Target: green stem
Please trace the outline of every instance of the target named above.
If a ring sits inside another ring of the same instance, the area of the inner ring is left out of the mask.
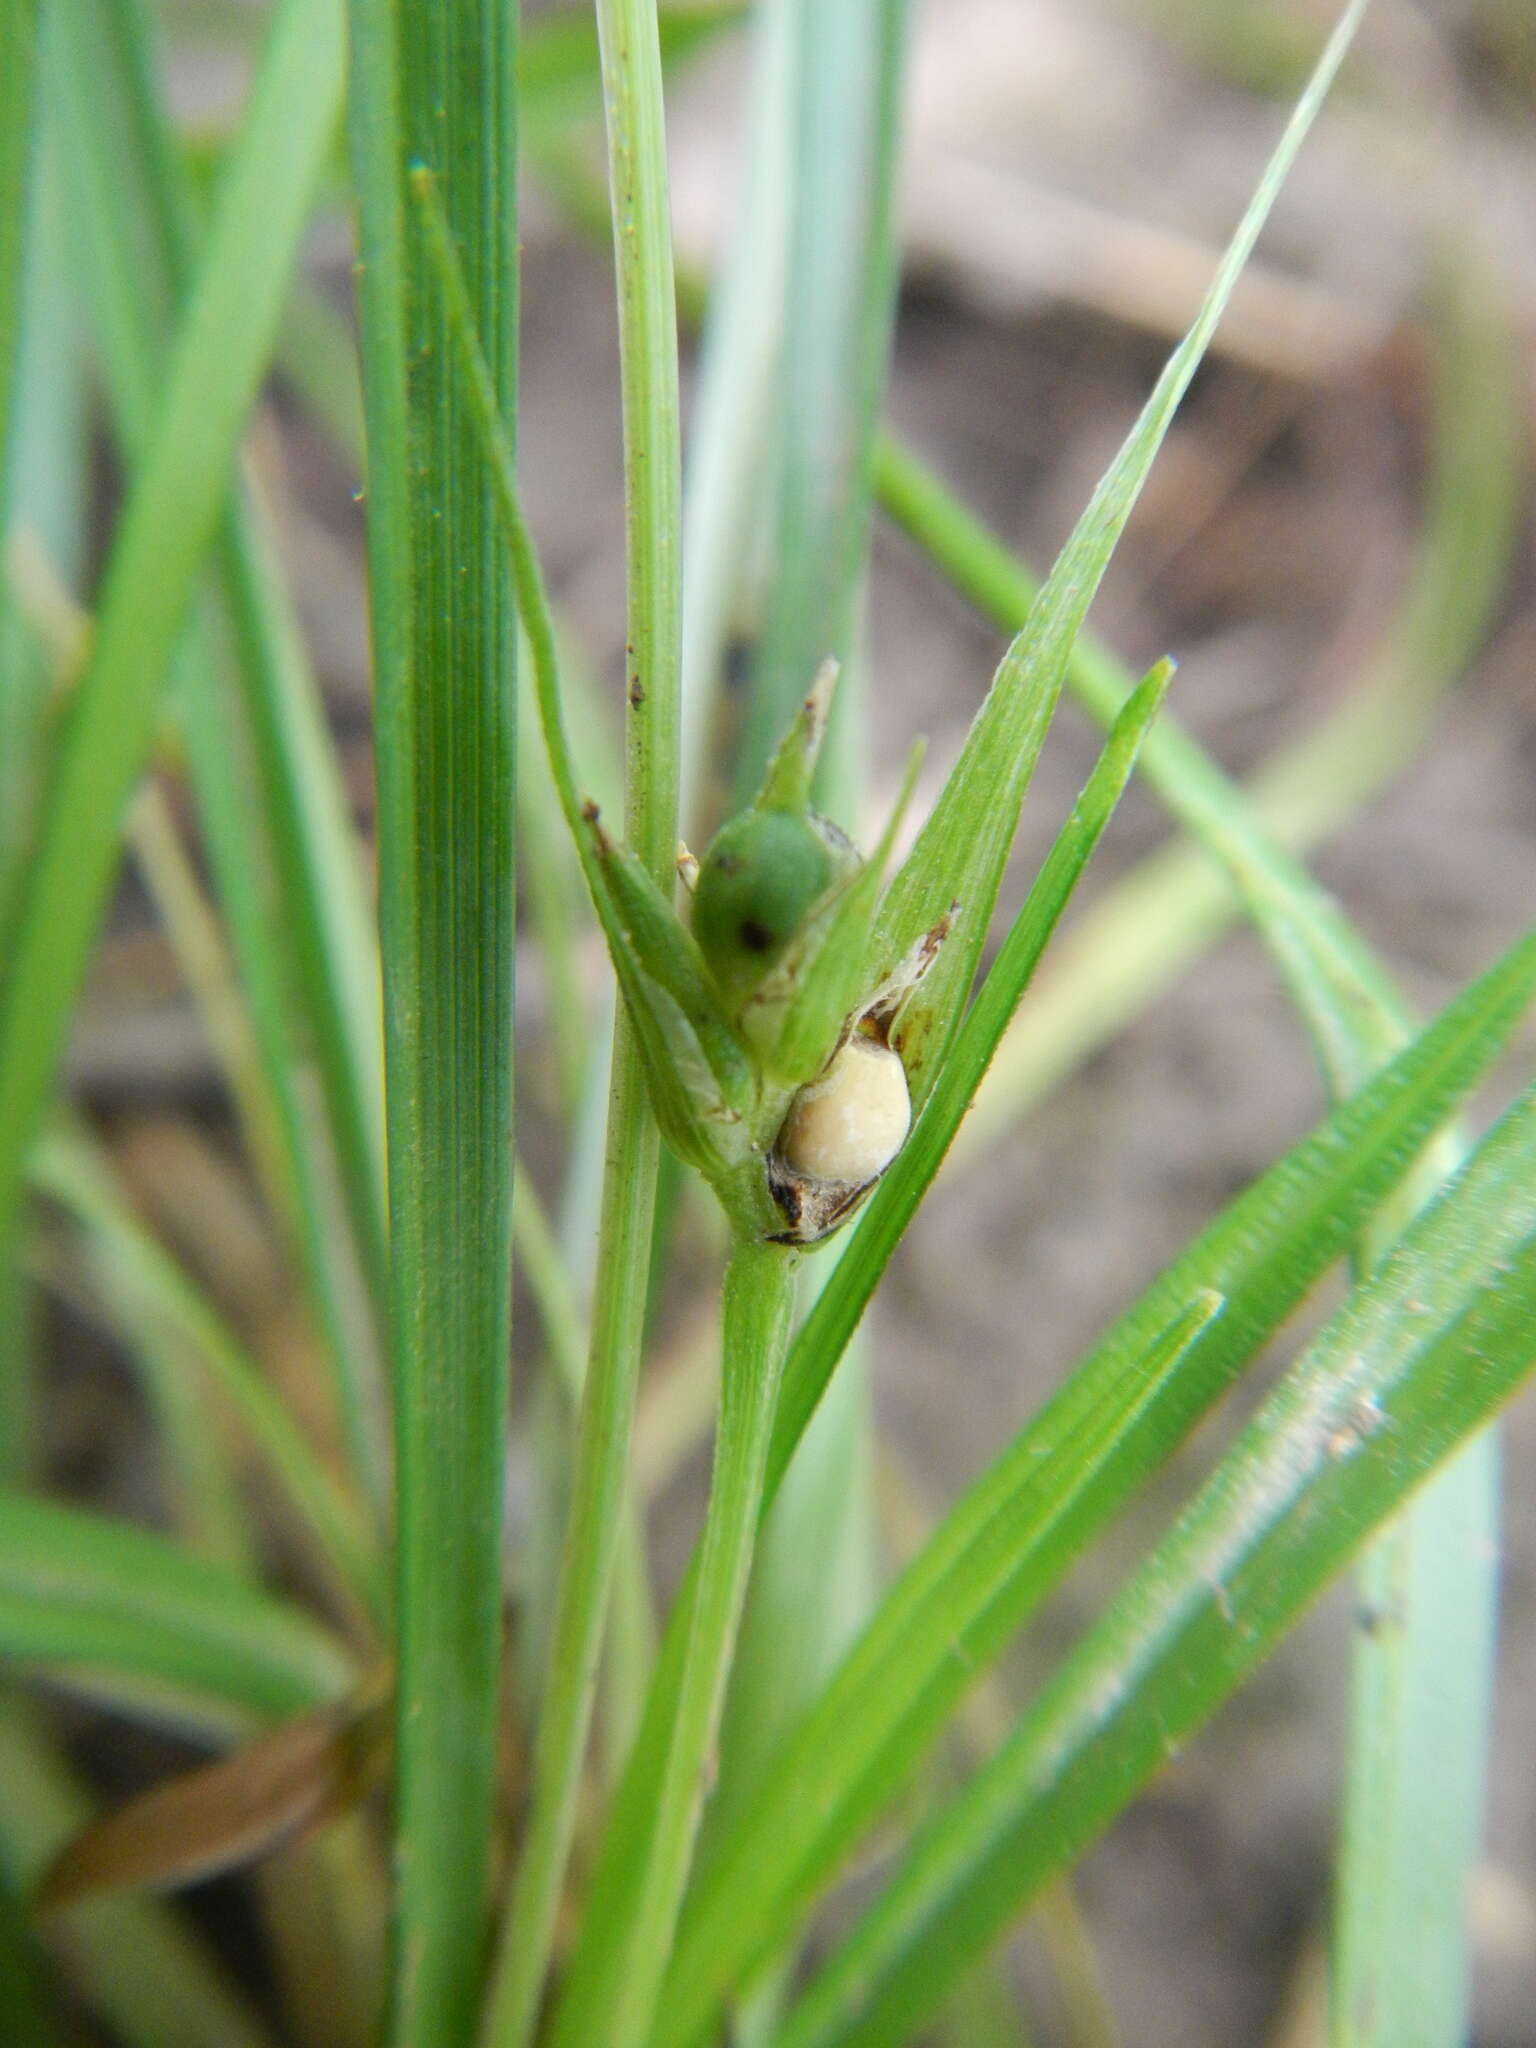
[[[484,2039],[522,2045],[532,2038],[553,1941],[562,1881],[574,1826],[609,1591],[617,1555],[623,1636],[630,1648],[647,1635],[640,1530],[628,1478],[629,1442],[644,1332],[660,1141],[646,1103],[644,1074],[626,1018],[616,1025],[589,1371],[573,1356],[574,1316],[562,1313],[550,1326],[558,1369],[581,1409],[572,1493],[535,1754],[533,1806],[510,1896],[509,1913],[485,2015]],[[553,616],[519,497],[511,445],[475,329],[473,309],[431,177],[418,169],[413,191],[481,438],[526,638],[534,690],[552,782],[600,914],[605,904],[566,736]],[[532,1249],[539,1279],[551,1283],[554,1269],[537,1232],[536,1207],[524,1192],[520,1235],[525,1256]]]
[[[614,1590],[614,1623],[606,1675],[605,1740],[608,1753],[623,1762],[641,1709],[654,1650],[656,1628],[649,1588],[640,1493],[632,1474],[621,1504]],[[573,1287],[548,1222],[520,1161],[515,1169],[513,1219],[515,1249],[537,1303],[553,1371],[562,1395],[561,1424],[579,1406],[589,1342]]]
[[[660,886],[672,882],[676,841],[681,610],[681,462],[674,268],[668,202],[662,75],[655,0],[597,0],[617,273],[626,497],[627,617],[625,836]]]
[[[579,1420],[571,1513],[537,1739],[532,1814],[512,1893],[504,1943],[487,2014],[487,2040],[520,2048],[533,2037],[572,1833],[626,1486],[630,1435],[643,1340],[660,1147],[635,1034],[622,1014],[615,1033],[591,1349]],[[597,0],[617,269],[626,495],[626,837],[661,887],[671,883],[676,835],[680,642],[680,438],[674,277],[668,205],[661,62],[654,0]],[[558,726],[553,647],[546,614],[524,602],[547,741]],[[551,766],[568,816],[572,798],[568,763],[551,743]],[[521,598],[533,577],[514,559]]]
[[[520,2048],[532,2038],[550,1952],[580,1789],[581,1766],[591,1716],[609,1587],[626,1493],[629,1444],[648,1293],[649,1253],[659,1138],[647,1107],[644,1077],[627,1019],[617,1019],[590,1359],[583,1389],[571,1506],[534,1761],[534,1802],[508,1908],[503,1949],[488,2008],[484,2039],[500,2048]]]
[[[609,2048],[639,2048],[649,2034],[701,1816],[709,1758],[716,1738],[746,1588],[761,1507],[773,1416],[788,1339],[796,1256],[779,1247],[739,1241],[727,1272],[723,1303],[721,1408],[711,1492],[702,1539],[690,1629],[667,1752],[615,2010],[603,2037]]]

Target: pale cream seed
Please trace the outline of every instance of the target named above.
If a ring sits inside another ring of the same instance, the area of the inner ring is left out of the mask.
[[[840,1050],[822,1076],[798,1091],[776,1145],[779,1158],[794,1172],[812,1179],[862,1186],[878,1178],[900,1150],[910,1127],[910,1101],[904,1068],[897,1054],[867,1036],[854,1034]]]

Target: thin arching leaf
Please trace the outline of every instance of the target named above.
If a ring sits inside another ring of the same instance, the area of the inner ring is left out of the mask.
[[[1533,935],[1453,1004],[1386,1070],[1327,1119],[1215,1220],[1113,1327],[1071,1379],[955,1508],[928,1557],[925,1571],[958,1554],[994,1520],[1006,1528],[1008,1503],[1028,1499],[1037,1467],[1072,1455],[1084,1432],[1109,1419],[1105,1454],[1084,1464],[1076,1498],[1062,1501],[1045,1552],[1033,1558],[1029,1528],[1017,1523],[1020,1571],[990,1611],[990,1623],[1005,1635],[1036,1589],[1034,1565],[1045,1567],[1058,1535],[1067,1557],[1164,1461],[1331,1263],[1343,1256],[1374,1206],[1390,1192],[1507,1040],[1536,988],[1536,940]],[[631,1864],[666,1719],[690,1592],[685,1583],[660,1654],[659,1675],[593,1879],[590,1910],[597,1918],[633,1879]],[[1148,1352],[1206,1290],[1225,1304],[1182,1355],[1179,1372],[1154,1389],[1145,1387],[1138,1367]],[[844,1839],[830,1829],[827,1862],[801,1878],[814,1888],[835,1866]],[[769,1490],[785,1468],[795,1440],[793,1432],[775,1446]],[[834,1803],[858,1788],[855,1768],[829,1790]],[[581,2007],[572,2002],[570,2043],[580,2040]],[[748,1948],[754,1931],[746,1918],[731,1937]]]
[[[1192,328],[1169,361],[1146,405],[1065,546],[1002,663],[945,789],[882,907],[875,943],[888,970],[957,902],[959,906],[944,954],[906,1008],[896,1030],[918,1104],[930,1089],[979,959],[1028,782],[1056,706],[1072,650],[1097,588],[1169,426],[1303,140],[1314,121],[1364,11],[1363,0],[1352,0],[1331,37],[1226,251]]]
[[[131,495],[108,564],[89,660],[61,746],[20,915],[0,1015],[0,1237],[10,1242],[20,1202],[25,1155],[36,1133],[59,1056],[62,1035],[113,876],[120,816],[152,745],[160,690],[226,491],[239,436],[265,364],[341,94],[343,59],[340,17],[327,0],[287,0],[273,20],[239,145],[222,188],[207,250],[179,337],[155,441]]]
[[[127,1523],[14,1492],[0,1493],[0,1655],[13,1661],[95,1674],[119,1671],[130,1681],[160,1682],[219,1706],[237,1706],[258,1717],[276,1718],[338,1697],[350,1679],[351,1659],[335,1637],[303,1611],[242,1577],[191,1557],[163,1538]]]
[[[892,1882],[815,1979],[775,2041],[784,2048],[893,2048],[1046,1877],[1076,1854],[1248,1674],[1374,1529],[1505,1401],[1536,1362],[1536,1096],[1528,1096],[1499,1123],[1443,1195],[1414,1224],[1376,1274],[1356,1291],[1289,1373],[1180,1520],[1054,1676],[1015,1731],[954,1802],[921,1830]]]

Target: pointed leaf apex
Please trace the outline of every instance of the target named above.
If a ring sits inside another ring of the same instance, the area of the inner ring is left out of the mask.
[[[809,807],[812,779],[830,715],[831,704],[841,668],[837,660],[829,656],[820,666],[809,691],[773,759],[752,808],[763,810],[802,811]]]

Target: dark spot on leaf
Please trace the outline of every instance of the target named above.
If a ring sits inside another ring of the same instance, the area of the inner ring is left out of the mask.
[[[755,643],[749,635],[737,635],[727,644],[722,661],[722,680],[727,690],[741,693],[751,684],[755,655]]]
[[[757,921],[749,918],[743,921],[738,930],[738,934],[741,944],[749,950],[760,953],[768,951],[774,945],[774,934]]]

